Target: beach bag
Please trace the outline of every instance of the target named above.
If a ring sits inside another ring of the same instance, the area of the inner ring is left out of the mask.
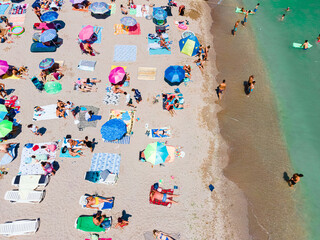
[[[159,187],[159,183],[155,183],[153,186],[156,191]]]
[[[99,240],[99,235],[97,234],[90,234],[90,240]]]

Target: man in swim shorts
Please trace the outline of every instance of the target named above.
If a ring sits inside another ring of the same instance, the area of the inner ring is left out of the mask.
[[[226,88],[226,80],[223,80],[223,82],[219,84],[218,88],[217,86],[218,93],[218,97],[220,101],[221,97],[221,96],[223,92]]]
[[[292,188],[295,184],[299,182],[301,177],[305,176],[302,174],[294,173],[296,174],[293,174],[292,178],[288,181],[289,187],[290,187]]]
[[[161,193],[156,190],[152,190],[150,194],[150,200],[153,201],[155,200],[160,201],[164,203],[179,203],[173,200],[169,199],[169,197],[176,197],[180,195],[176,195],[168,193]]]
[[[258,8],[260,4],[258,2],[254,10],[253,11],[254,15],[256,13]]]
[[[245,26],[245,24],[246,24],[249,13],[251,13],[251,10],[247,11],[249,12],[246,12],[243,22],[243,26]]]
[[[236,34],[237,29],[240,22],[240,20],[239,20],[235,23],[234,28],[232,32],[233,36],[237,35]]]
[[[308,48],[308,43],[309,45],[308,40],[305,40],[304,44],[302,46],[304,50],[307,50]]]

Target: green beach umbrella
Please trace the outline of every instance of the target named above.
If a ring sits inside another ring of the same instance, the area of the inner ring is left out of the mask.
[[[0,122],[0,138],[2,138],[6,136],[11,132],[13,127],[13,123],[7,120],[4,120]]]
[[[166,159],[169,155],[167,148],[165,144],[160,142],[156,142],[154,143],[148,144],[148,145],[144,151],[144,153],[146,161],[151,163],[154,165],[156,165],[165,162]]]
[[[61,83],[60,83],[56,81],[49,81],[51,82],[47,82],[44,87],[46,92],[50,94],[55,94],[59,93],[62,89],[62,87]]]

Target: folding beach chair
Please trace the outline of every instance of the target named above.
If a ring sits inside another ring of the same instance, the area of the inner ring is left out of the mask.
[[[19,220],[3,223],[5,224],[0,224],[0,234],[4,236],[9,237],[19,235],[23,235],[35,233],[38,230],[40,221],[39,219],[34,219],[30,220]]]
[[[25,197],[21,197],[19,190],[13,190],[11,191],[7,191],[5,194],[4,199],[9,201],[12,203],[40,203],[43,199],[45,195],[45,191],[30,191]]]
[[[45,187],[49,182],[49,175],[41,175],[41,176],[38,183],[38,187]],[[17,186],[15,187],[19,187],[19,186],[21,175],[19,175],[15,176],[12,180],[12,185]]]

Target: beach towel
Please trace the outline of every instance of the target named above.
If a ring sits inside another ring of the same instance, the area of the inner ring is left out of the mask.
[[[124,24],[114,24],[114,35],[127,34],[128,34],[130,33],[126,30],[125,29],[123,25]]]
[[[49,153],[46,149],[42,149],[41,146],[46,145],[51,145],[53,144],[57,146],[59,144],[56,142],[47,142],[45,143],[39,143],[33,144],[29,143],[25,145],[22,151],[21,157],[21,161],[18,175],[36,175],[41,174],[39,175],[44,175],[46,174],[42,167],[40,162],[32,162],[31,160],[31,156],[34,155],[38,155],[43,154],[47,155],[51,159],[46,161],[52,163],[55,161],[56,157],[57,147],[56,150],[52,152],[50,150]]]
[[[103,102],[108,105],[118,105],[120,100],[120,93],[114,93],[111,89],[111,87],[108,87],[106,93],[105,98],[104,96]]]
[[[157,69],[156,68],[144,67],[139,67],[138,70],[138,80],[143,80],[154,81],[156,78],[156,73]]]
[[[6,10],[7,10],[8,6],[9,8],[10,3],[0,3],[0,15],[4,15]]]
[[[120,168],[121,155],[113,153],[94,153],[91,160],[91,165],[89,171],[102,171],[107,170],[112,173],[115,174],[119,174]]]
[[[103,142],[106,142],[118,144],[130,144],[130,142],[131,136],[127,135],[124,136],[124,137],[118,140],[110,141],[103,140],[105,141]]]
[[[78,229],[87,232],[104,232],[105,230],[105,229],[101,227],[94,224],[93,221],[93,216],[81,216],[77,219],[76,228]]]
[[[23,4],[13,3],[11,8],[9,12],[9,14],[14,15],[19,15],[26,14],[28,6],[30,5],[28,4]]]
[[[162,127],[164,128],[154,129],[149,129],[147,130],[148,134],[149,137],[153,139],[166,138],[171,138],[171,132],[170,128],[166,127]],[[163,132],[164,131],[165,134],[162,134]],[[158,130],[158,135],[157,133]]]
[[[94,71],[95,69],[95,67],[96,61],[84,60],[80,60],[79,64],[78,65],[78,69],[85,71]]]
[[[67,141],[65,137],[62,142],[62,144],[59,157],[72,158],[77,158],[81,157],[79,155],[75,156],[71,156],[69,152],[70,151],[68,151],[64,153],[63,154],[62,150],[66,145],[67,147]],[[81,146],[76,146],[78,147],[74,147],[80,149],[83,147]],[[77,141],[81,141],[78,139],[73,139],[73,140]]]
[[[153,236],[153,232],[149,231],[151,232],[145,232],[144,235],[145,240],[155,240],[155,238]],[[179,240],[180,238],[180,234],[176,233],[169,233],[167,234],[175,240]]]
[[[156,200],[152,201],[151,202],[151,198],[149,198],[150,205],[151,204],[166,206],[171,206],[171,203],[164,202]],[[174,190],[172,189],[163,189],[162,187],[161,193],[168,193],[173,194]],[[154,191],[154,186],[152,184],[150,192],[150,194],[153,189]],[[172,197],[168,197],[166,198],[172,200]]]
[[[97,121],[87,121],[85,118],[85,113],[88,111],[92,111],[95,113],[93,114],[98,114],[99,110],[99,108],[93,106],[83,105],[81,106],[80,107],[81,111],[79,113],[79,118],[78,116],[79,123],[77,125],[78,128],[81,132],[84,128],[89,127],[96,127],[97,125]]]
[[[129,15],[136,15],[137,11],[136,8],[129,8]]]
[[[135,62],[136,60],[137,51],[137,47],[134,45],[115,45],[114,52],[113,62]]]
[[[97,26],[93,26],[94,30],[94,32],[96,35],[97,36],[97,40],[92,43],[101,43],[102,31],[103,27]],[[83,43],[87,41],[85,41],[79,40]],[[84,25],[82,25],[82,28],[86,26]]]
[[[14,26],[19,24],[20,25],[24,24],[25,19],[26,15],[24,14],[20,15],[21,14],[17,15],[10,15],[9,22],[13,24]]]
[[[158,39],[152,39],[148,38],[148,45],[149,55],[170,55],[171,53],[171,51],[170,51],[165,48],[160,46],[159,41]],[[167,38],[165,38],[165,40],[167,43],[169,39]],[[169,46],[169,49],[171,49],[171,46]]]
[[[129,27],[129,35],[141,35],[141,30],[140,25],[138,22],[135,26]]]
[[[56,115],[56,109],[57,105],[55,104],[50,104],[52,105],[41,106],[40,108],[44,109],[42,110],[44,111],[36,111],[36,109],[34,109],[33,116],[33,121],[48,120],[55,119],[59,119]]]
[[[18,144],[12,144],[8,150],[8,151],[11,155],[10,157],[10,155],[6,153],[2,158],[0,161],[0,166],[8,164],[12,162],[17,156],[17,150]]]
[[[109,9],[111,10],[111,14],[115,14],[116,12],[116,4],[114,3],[110,4],[109,5]]]
[[[142,14],[142,10],[141,12],[142,6],[143,5],[137,5],[136,12],[136,17],[147,17],[145,16],[149,15],[149,12],[150,8],[147,4],[146,6],[145,4],[146,12],[144,12],[143,16]]]
[[[3,79],[13,79],[11,80],[16,79],[20,79],[20,77],[13,75],[10,76],[6,74],[5,74],[0,78]]]

